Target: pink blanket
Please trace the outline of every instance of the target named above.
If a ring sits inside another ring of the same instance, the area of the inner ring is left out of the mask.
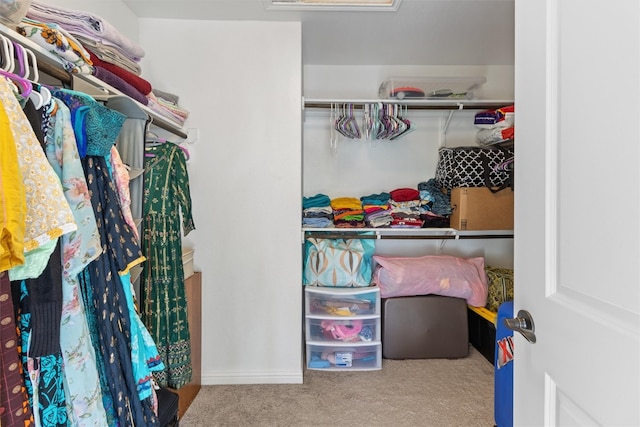
[[[449,256],[395,257],[375,256],[373,258],[377,265],[374,270],[372,280],[380,289],[381,298],[432,294],[464,298],[470,306],[480,307],[485,306],[487,301],[488,287],[487,277],[484,268],[484,258],[480,257],[467,259]]]

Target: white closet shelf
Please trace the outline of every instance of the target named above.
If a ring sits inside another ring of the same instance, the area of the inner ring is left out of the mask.
[[[89,94],[93,96],[97,94],[104,95],[126,95],[92,75],[79,73],[69,73],[64,69],[62,61],[56,56],[32,41],[13,30],[0,23],[0,34],[30,50],[34,53],[38,64],[38,69],[44,73],[66,84],[71,85],[75,89],[73,76],[85,82],[87,86],[91,86],[95,89]],[[181,125],[161,115],[140,103],[134,100],[147,114],[150,118],[153,124],[172,133],[181,138],[186,139],[188,136]]]
[[[124,93],[104,82],[92,75],[86,74],[73,74],[73,87],[98,99],[102,96],[120,95],[127,96]],[[183,129],[181,125],[163,116],[146,106],[133,99],[132,99],[150,118],[152,124],[170,132],[183,139],[187,139],[188,135]],[[82,80],[85,84],[81,88],[77,88],[77,80]]]
[[[451,228],[308,228],[304,227],[302,230],[302,240],[308,237],[315,237],[331,239],[348,238],[371,239],[381,240],[382,239],[424,239],[441,240],[464,239],[486,239],[513,238],[514,234],[513,230],[485,230],[471,231],[459,230]]]
[[[359,109],[362,105],[379,103],[392,104],[399,104],[406,105],[408,109],[437,110],[454,110],[473,109],[475,110],[494,109],[513,104],[512,100],[455,99],[457,98],[439,99],[342,99],[325,99],[303,98],[303,108],[311,109],[314,108],[331,108],[331,104],[352,104]]]

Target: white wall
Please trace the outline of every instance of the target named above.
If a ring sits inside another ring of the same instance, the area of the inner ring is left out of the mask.
[[[300,244],[301,96],[301,28],[299,23],[247,22],[220,22],[140,19],[140,39],[147,52],[143,65],[144,74],[158,88],[180,95],[180,104],[191,111],[186,127],[197,130],[198,141],[186,145],[190,152],[189,170],[196,228],[185,240],[195,248],[195,268],[203,273],[203,317],[202,358],[203,384],[302,382],[301,341],[302,328]]]
[[[249,383],[302,383],[302,300],[300,252],[301,136],[301,28],[299,23],[221,22],[139,19],[119,0],[101,1],[53,0],[47,3],[71,9],[89,11],[105,19],[125,35],[140,44],[147,53],[142,61],[142,76],[156,88],[180,95],[180,105],[192,112],[186,124],[195,141],[185,145],[192,155],[188,163],[196,229],[183,241],[195,249],[195,269],[203,272],[203,293],[202,380],[204,384]],[[171,139],[170,134],[154,129]]]

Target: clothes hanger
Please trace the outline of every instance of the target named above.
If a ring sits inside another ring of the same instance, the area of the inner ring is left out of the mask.
[[[348,104],[348,113],[346,123],[345,122],[346,129],[351,138],[357,139],[361,139],[361,133],[354,115],[354,109],[353,104]]]
[[[188,149],[180,145],[178,145],[178,147],[184,154],[187,161],[190,160],[190,154]]]
[[[43,105],[47,105],[50,100],[50,93],[47,88],[49,95],[49,101],[45,102],[45,97],[37,90],[33,90],[33,85],[38,83],[39,75],[35,54],[30,50],[15,42],[11,42],[13,43],[15,55],[18,60],[18,75],[26,80],[30,80],[32,89],[28,96],[34,105],[36,109],[40,109]]]
[[[14,83],[18,85],[21,90],[19,94],[26,99],[32,91],[32,86],[31,82],[13,73],[8,72],[0,69],[0,74],[10,79]]]
[[[333,126],[330,126],[330,136],[329,140],[331,152],[335,154],[337,151],[337,138],[336,129],[337,111],[337,107],[338,109],[337,103],[331,103],[330,114],[330,122]]]
[[[161,145],[167,142],[169,142],[164,138],[162,138],[153,132],[149,131],[147,131],[145,138],[145,147],[151,147]]]
[[[402,113],[403,107],[401,104],[399,107],[400,112],[398,116],[398,119],[402,121],[405,125],[405,129],[395,137],[391,138],[393,140],[398,139],[409,133],[414,131],[415,129],[415,125],[411,123],[411,121],[410,120],[406,118],[406,114],[408,111],[408,107],[406,104],[404,107],[404,113]]]
[[[33,83],[32,85],[34,90],[38,91],[43,98],[43,104],[45,105],[49,105],[52,100],[52,96],[50,91],[47,87],[37,83]]]
[[[13,53],[13,43],[7,38],[0,34],[0,39],[2,43],[2,53],[3,59],[2,70],[12,73],[14,68]]]

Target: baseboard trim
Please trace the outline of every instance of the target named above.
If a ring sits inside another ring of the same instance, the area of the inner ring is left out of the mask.
[[[303,384],[303,373],[301,369],[300,371],[272,372],[236,372],[202,373],[201,381],[202,385],[224,385],[247,384]]]

